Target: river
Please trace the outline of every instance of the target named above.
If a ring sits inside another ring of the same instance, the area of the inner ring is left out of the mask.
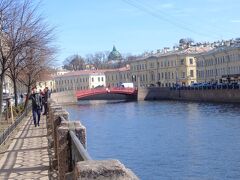
[[[92,159],[118,159],[127,167],[133,170],[138,177],[144,180],[179,179],[240,179],[240,105],[232,104],[218,104],[189,102],[167,101],[156,101],[128,102],[106,101],[81,101],[78,105],[68,106],[65,107],[70,114],[69,120],[80,120],[83,125],[87,128],[87,148]]]

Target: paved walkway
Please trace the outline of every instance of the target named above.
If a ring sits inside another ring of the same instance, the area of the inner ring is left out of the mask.
[[[22,126],[9,147],[0,161],[0,180],[9,179],[37,179],[41,180],[45,179],[49,179],[49,160],[47,135],[46,122],[45,116],[41,116],[40,127],[35,127],[31,118],[26,121]]]

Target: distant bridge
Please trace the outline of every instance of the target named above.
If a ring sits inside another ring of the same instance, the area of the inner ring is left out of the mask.
[[[76,95],[77,99],[85,98],[88,97],[96,95],[105,94],[119,94],[132,96],[136,96],[137,94],[137,89],[133,88],[126,88],[121,87],[117,88],[103,88],[95,89],[83,90],[76,91]]]

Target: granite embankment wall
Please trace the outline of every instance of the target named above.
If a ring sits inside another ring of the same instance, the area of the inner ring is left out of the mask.
[[[50,166],[51,170],[55,170],[59,176],[55,179],[64,180],[70,179],[77,180],[86,180],[90,179],[103,180],[138,180],[138,177],[129,169],[124,166],[120,161],[116,160],[92,160],[90,156],[88,155],[86,147],[87,140],[86,137],[86,128],[78,121],[72,121],[68,119],[69,113],[64,109],[57,103],[51,99],[49,99],[49,106],[47,118],[47,133],[49,149],[50,159]]]
[[[149,88],[139,88],[138,91],[138,100],[178,100],[195,101],[216,102],[236,103],[240,103],[240,89],[213,89],[185,90],[170,90],[169,88],[151,87]]]
[[[64,92],[59,92],[53,93],[51,94],[51,98],[54,99],[55,102],[61,104],[75,104],[77,103],[76,92],[74,91],[62,91]]]

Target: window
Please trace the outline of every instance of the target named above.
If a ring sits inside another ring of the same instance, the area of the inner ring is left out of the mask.
[[[190,64],[193,64],[193,58],[190,58],[189,61]]]
[[[104,81],[103,77],[101,78],[102,82]]]
[[[100,77],[98,77],[98,82],[100,82]]]
[[[181,59],[180,62],[181,65],[184,65],[184,59]]]
[[[154,81],[155,80],[154,73],[151,73],[151,80]]]
[[[190,77],[194,77],[194,70],[190,70]]]
[[[185,78],[185,72],[182,72],[182,78]]]
[[[92,76],[92,82],[94,82],[94,78]]]

